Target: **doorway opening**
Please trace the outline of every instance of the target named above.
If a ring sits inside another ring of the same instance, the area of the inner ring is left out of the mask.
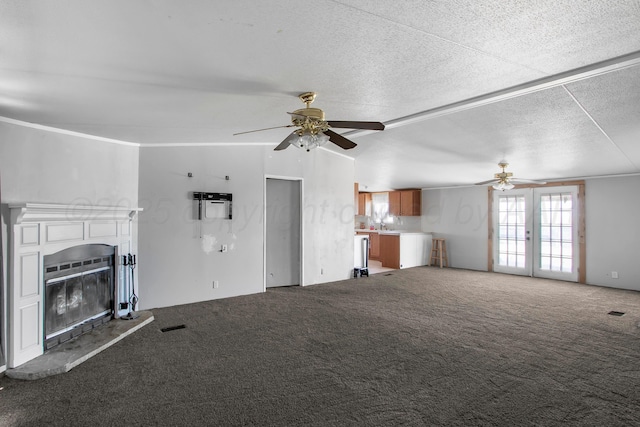
[[[302,200],[302,178],[273,177],[265,177],[265,221],[264,225],[265,253],[264,268],[265,273],[264,284],[265,288],[291,286],[298,286],[303,284],[303,265]]]

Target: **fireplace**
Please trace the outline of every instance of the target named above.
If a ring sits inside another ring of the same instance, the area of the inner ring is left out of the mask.
[[[7,368],[15,368],[39,356],[52,347],[114,318],[123,317],[130,311],[126,304],[130,291],[127,275],[132,273],[119,258],[118,254],[135,253],[136,247],[134,217],[141,209],[121,206],[44,204],[40,203],[9,204],[11,212],[8,297],[7,350]]]
[[[98,243],[75,246],[44,257],[44,349],[48,350],[112,319],[114,312],[115,288],[114,281],[115,247]]]

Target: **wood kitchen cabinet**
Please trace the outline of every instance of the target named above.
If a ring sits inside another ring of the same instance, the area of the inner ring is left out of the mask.
[[[392,216],[401,216],[401,196],[400,191],[392,191],[388,193],[389,213]]]
[[[361,192],[358,195],[358,206],[357,215],[366,216],[371,216],[371,210],[372,198],[371,193]]]
[[[421,216],[421,190],[401,190],[389,192],[389,214],[395,216]]]
[[[370,233],[370,249],[369,258],[371,259],[378,260],[380,257],[380,235],[377,233]]]
[[[383,267],[398,269],[400,268],[400,235],[383,235],[385,234],[379,236],[380,240],[380,260]]]
[[[401,216],[421,216],[421,190],[400,190],[401,196]]]

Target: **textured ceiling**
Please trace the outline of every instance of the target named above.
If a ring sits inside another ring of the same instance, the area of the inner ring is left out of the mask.
[[[289,124],[288,111],[303,107],[295,95],[308,90],[319,92],[315,104],[334,120],[378,120],[390,124],[385,132],[348,134],[359,146],[343,153],[356,158],[356,180],[372,189],[463,185],[491,178],[503,156],[516,176],[523,178],[555,179],[640,172],[640,17],[640,1],[541,0],[522,2],[462,0],[447,1],[287,0],[258,2],[246,0],[195,1],[70,0],[62,2],[15,0],[0,2],[0,117],[146,145],[209,143],[279,143],[291,130],[283,129],[233,136],[236,132]],[[483,96],[483,103],[465,102]],[[537,89],[519,93],[523,86]]]

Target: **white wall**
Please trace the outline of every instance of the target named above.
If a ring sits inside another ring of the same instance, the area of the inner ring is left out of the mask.
[[[422,231],[433,232],[433,237],[441,237],[446,239],[447,249],[450,267],[487,271],[487,264],[488,248],[487,244],[488,234],[487,216],[488,210],[488,195],[486,187],[461,187],[463,188],[423,190],[422,195]]]
[[[139,292],[141,308],[161,307],[260,292],[264,291],[264,229],[263,225],[265,176],[302,178],[304,199],[303,216],[303,268],[305,285],[340,280],[351,277],[353,259],[353,188],[354,160],[321,150],[308,151],[290,149],[275,153],[271,146],[207,146],[203,147],[152,147],[140,149],[140,204],[145,210],[140,216]],[[194,219],[194,203],[191,199],[193,191],[233,193],[233,220],[198,221]],[[229,249],[226,253],[219,252],[220,244],[227,244]],[[220,281],[217,290],[212,285],[214,280]],[[194,178],[187,178],[190,171]]]
[[[586,212],[587,283],[627,289],[640,290],[640,176],[594,179],[586,180],[585,186]],[[619,279],[614,279],[610,276],[612,271],[618,271]]]
[[[138,190],[138,147],[128,146],[36,129],[0,122],[0,172],[2,173],[3,203],[30,202],[71,204],[136,205]]]
[[[115,144],[77,136],[73,136],[19,125],[0,122],[0,170],[2,190],[2,202],[1,217],[4,284],[8,281],[7,256],[8,238],[7,233],[8,203],[32,202],[72,204],[137,206],[138,186],[138,147]],[[6,284],[2,290],[2,305],[0,309],[0,327],[2,331],[2,337],[6,337],[5,324]]]

